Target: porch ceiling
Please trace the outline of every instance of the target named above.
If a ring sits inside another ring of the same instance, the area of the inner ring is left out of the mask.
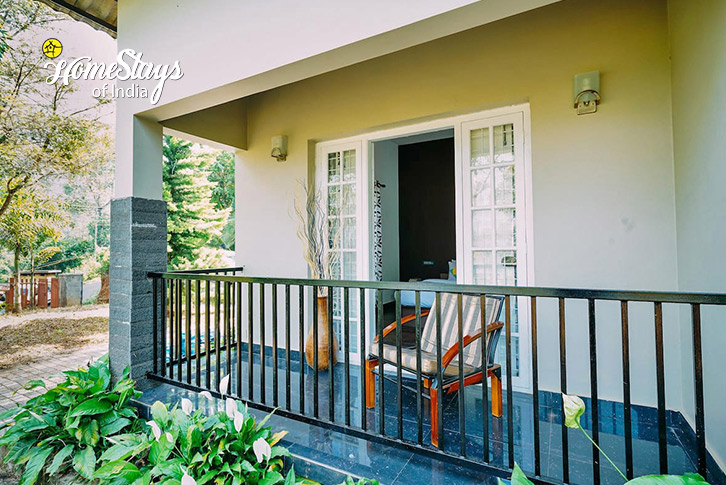
[[[64,13],[95,28],[108,34],[112,37],[116,39],[117,23],[117,0],[37,0],[58,11]]]
[[[152,121],[168,120],[201,111],[295,82],[434,40],[561,1],[557,0],[480,0],[471,4],[392,30],[325,52],[294,62],[224,85],[170,102],[136,114]]]

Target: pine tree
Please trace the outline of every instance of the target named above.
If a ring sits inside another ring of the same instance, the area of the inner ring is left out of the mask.
[[[223,151],[217,154],[210,168],[210,174],[208,178],[214,185],[212,192],[212,200],[217,209],[228,209],[231,211],[227,221],[219,238],[214,238],[212,243],[230,250],[235,250],[235,158],[234,153]]]
[[[220,236],[229,215],[229,209],[218,210],[212,200],[212,191],[214,184],[208,180],[210,163],[210,157],[204,154],[193,154],[192,143],[169,136],[164,136],[163,155],[163,182],[164,198],[167,202],[168,216],[167,231],[169,266],[174,269],[199,267],[200,264],[209,264],[208,251],[201,250],[214,237]]]

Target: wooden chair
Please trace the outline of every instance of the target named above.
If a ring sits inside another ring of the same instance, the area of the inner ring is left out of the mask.
[[[421,372],[424,386],[428,391],[430,402],[431,428],[431,443],[438,447],[439,434],[438,407],[442,392],[452,393],[459,390],[458,294],[441,293],[441,314],[442,382],[437,382],[436,327],[437,313],[436,304],[420,315],[427,318],[421,332]],[[481,296],[462,295],[463,362],[464,387],[482,382],[484,373],[482,362],[482,321],[480,309]],[[486,325],[485,347],[487,351],[485,358],[487,378],[491,378],[492,415],[498,417],[502,416],[502,400],[501,367],[494,363],[497,344],[504,324],[498,320],[502,309],[503,296],[486,296],[484,321]],[[415,325],[415,314],[401,319],[401,332],[406,332],[407,337],[401,347],[401,363],[398,362],[396,347],[396,329],[399,323],[395,322],[383,329],[383,363],[401,367],[412,374],[417,372]],[[379,363],[379,344],[376,336],[366,363],[366,408],[375,408],[375,376]]]

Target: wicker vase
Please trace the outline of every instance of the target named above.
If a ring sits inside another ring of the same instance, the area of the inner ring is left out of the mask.
[[[329,348],[330,336],[332,331],[331,322],[328,321],[328,298],[320,295],[317,299],[317,332],[318,370],[327,370],[329,366],[330,358],[332,351],[332,361],[334,365],[337,361],[336,356],[337,342],[336,335],[332,334],[333,349]],[[305,351],[306,362],[311,368],[315,368],[314,363],[315,341],[313,327],[311,326],[306,340]]]

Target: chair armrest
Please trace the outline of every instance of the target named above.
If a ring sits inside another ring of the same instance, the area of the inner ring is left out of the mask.
[[[396,329],[398,323],[397,321],[390,324],[383,329],[382,336],[384,338]],[[416,319],[416,315],[412,314],[402,318],[400,322],[402,326]],[[430,311],[429,310],[421,312],[421,317],[424,317],[428,315]],[[373,342],[378,342],[378,336],[376,336]]]
[[[442,365],[444,369],[459,355],[459,345],[457,341],[452,347],[447,350],[442,358]],[[479,332],[473,335],[465,335],[462,340],[463,348],[465,348],[473,342],[481,338],[482,334],[483,333]],[[486,330],[488,334],[496,330],[503,328],[505,323],[497,321],[499,322],[494,322],[488,325]]]

